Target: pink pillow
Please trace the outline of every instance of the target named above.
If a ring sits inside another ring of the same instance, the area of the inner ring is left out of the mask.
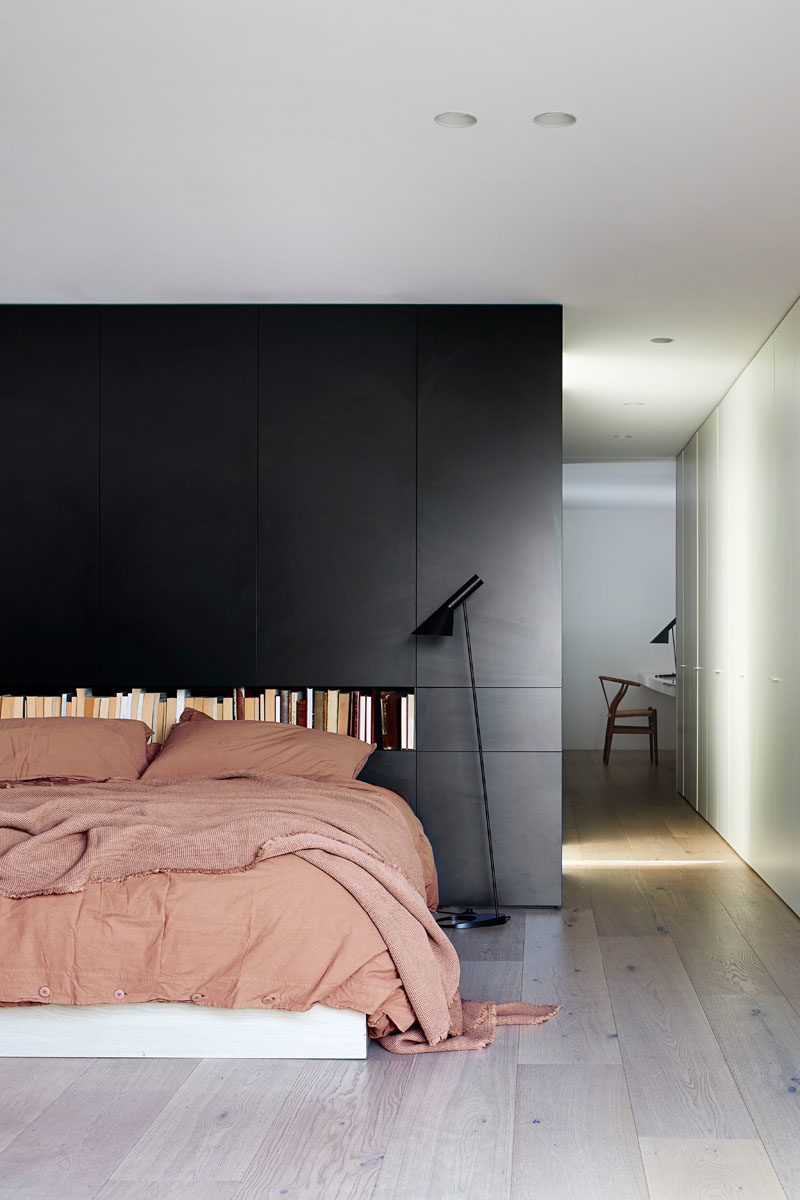
[[[156,760],[146,770],[143,780],[163,779],[190,776],[212,776],[231,771],[271,772],[318,778],[355,778],[376,746],[351,737],[293,725],[256,721],[217,721],[196,710],[186,709],[177,725],[173,726]]]
[[[43,779],[105,780],[111,778],[138,779],[148,764],[147,741],[152,732],[142,721],[123,719],[100,719],[76,717],[44,717],[40,718],[13,718],[0,721],[0,781]]]

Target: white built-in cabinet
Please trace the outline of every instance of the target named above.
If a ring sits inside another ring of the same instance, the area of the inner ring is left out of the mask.
[[[800,307],[795,306],[679,456],[677,477],[678,615],[678,730],[677,781],[679,790],[793,909],[800,912]]]

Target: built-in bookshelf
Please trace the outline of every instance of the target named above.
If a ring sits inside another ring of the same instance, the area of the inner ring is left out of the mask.
[[[0,695],[0,719],[47,717],[81,717],[143,720],[154,732],[154,741],[163,742],[172,726],[188,706],[219,720],[244,720],[283,723],[348,735],[375,745],[382,750],[414,750],[416,742],[416,695],[408,689],[366,687],[359,689],[293,687],[256,689],[241,687],[220,694],[200,695],[185,689],[164,692],[139,689],[99,695],[87,688],[48,696],[18,695]]]

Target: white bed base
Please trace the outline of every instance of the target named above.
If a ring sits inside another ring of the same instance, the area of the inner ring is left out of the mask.
[[[270,1010],[208,1008],[189,1003],[153,1003],[87,1006],[45,1005],[0,1008],[0,1057],[175,1058],[238,1058],[365,1059],[367,1051],[366,1016],[362,1013],[316,1005],[306,1013]]]

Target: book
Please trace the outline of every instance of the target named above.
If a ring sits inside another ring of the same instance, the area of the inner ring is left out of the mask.
[[[307,700],[304,695],[303,697],[298,699],[296,711],[296,725],[303,727],[307,727]]]
[[[232,695],[230,696],[224,696],[222,699],[222,708],[221,719],[230,721],[234,719],[234,700]]]
[[[246,696],[244,700],[244,719],[250,721],[258,720],[258,698]]]
[[[158,704],[160,697],[159,693],[145,692],[142,698],[142,719],[147,726],[157,734],[158,714]]]
[[[314,691],[313,720],[313,728],[320,730],[324,730],[324,709],[325,693],[321,688]]]
[[[288,689],[280,689],[280,723],[289,723],[290,707],[290,693]]]
[[[415,749],[415,693],[408,693],[408,722],[407,749],[411,750]]]
[[[338,709],[337,732],[344,735],[348,735],[349,729],[350,697],[349,692],[343,691],[339,691]]]
[[[351,694],[350,715],[348,734],[353,737],[359,738],[359,723],[361,708],[361,694],[358,689],[354,689]]]
[[[168,695],[166,702],[166,734],[168,735],[173,726],[176,724],[177,701],[177,697]]]
[[[186,689],[176,689],[176,722],[179,721],[182,714],[186,706]]]
[[[276,720],[276,701],[277,691],[273,688],[268,688],[263,693],[263,720],[273,722]]]
[[[400,748],[404,750],[408,748],[408,696],[404,694],[400,698]]]
[[[326,709],[325,730],[329,732],[338,733],[338,713],[339,689],[328,689],[326,697]]]
[[[314,689],[309,687],[306,688],[307,714],[307,728],[313,728],[314,697]]]
[[[379,710],[379,718],[378,743],[380,748],[386,750],[396,750],[400,748],[399,694],[393,690],[380,690],[378,698]]]

